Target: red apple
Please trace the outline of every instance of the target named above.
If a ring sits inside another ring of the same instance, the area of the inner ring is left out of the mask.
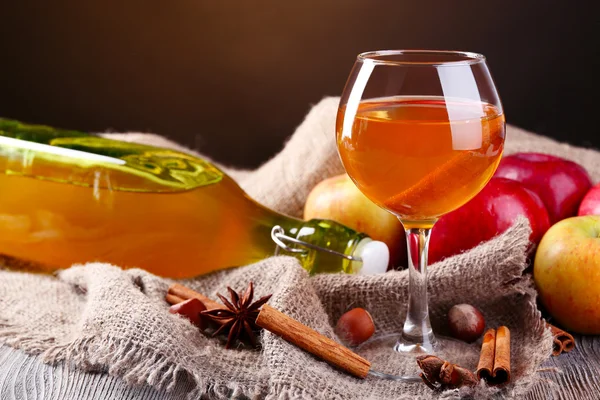
[[[513,225],[519,215],[527,217],[532,227],[531,242],[537,244],[550,226],[548,214],[540,198],[533,192],[527,189],[521,184],[513,180],[502,178],[492,178],[482,191],[462,207],[441,217],[434,226],[430,240],[429,257],[429,262],[433,263],[445,258],[473,248],[482,242],[486,241],[503,232]]]
[[[495,174],[496,177],[503,177],[521,182],[529,189],[537,193],[547,209],[551,224],[568,217],[576,215],[581,200],[592,185],[591,179],[583,167],[571,161],[558,157],[546,154],[534,153],[518,153],[503,158]]]
[[[590,189],[584,197],[581,203],[579,208],[578,215],[600,215],[600,184],[598,184]]]
[[[310,193],[305,204],[304,213],[304,218],[308,220],[313,218],[328,219],[338,222],[358,231],[365,233],[373,239],[385,242],[390,250],[390,266],[406,265],[406,241],[403,227],[396,217],[374,204],[361,192],[347,175],[343,174],[324,180],[314,187]]]
[[[584,334],[600,334],[600,216],[580,216],[563,220],[552,226],[544,236],[537,250],[534,266],[534,278],[541,301],[552,316],[567,329]]]

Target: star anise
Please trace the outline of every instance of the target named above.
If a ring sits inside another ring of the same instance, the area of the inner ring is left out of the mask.
[[[240,298],[239,294],[229,287],[227,287],[231,301],[218,293],[216,294],[227,308],[225,309],[221,308],[202,311],[201,314],[222,325],[214,332],[212,336],[228,331],[228,337],[225,348],[229,349],[234,342],[244,336],[248,339],[254,347],[257,343],[255,332],[261,328],[256,325],[256,319],[260,311],[260,307],[270,299],[271,295],[264,296],[255,302],[252,302],[254,294],[253,282],[249,282],[249,285],[244,293]]]

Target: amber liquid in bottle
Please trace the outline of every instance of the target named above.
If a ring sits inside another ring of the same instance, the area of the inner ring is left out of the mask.
[[[176,277],[189,277],[224,268],[244,265],[273,255],[277,247],[271,238],[271,228],[279,224],[288,235],[350,254],[366,236],[334,222],[319,220],[303,221],[274,212],[251,200],[233,180],[213,165],[199,158],[179,152],[136,144],[114,141],[77,132],[57,130],[48,127],[27,125],[0,119],[0,253],[41,264],[48,270],[68,267],[73,264],[97,261],[111,263],[123,267],[138,267],[163,276]],[[310,272],[340,271],[353,272],[356,263],[326,253],[311,251],[296,255]]]
[[[457,208],[476,195],[491,178],[502,155],[505,130],[504,117],[497,108],[489,104],[456,100],[452,101],[436,97],[393,97],[364,101],[359,104],[357,110],[350,115],[345,107],[340,108],[337,125],[338,148],[345,167],[361,190],[372,200],[400,217],[407,224],[416,227],[426,227],[431,224],[440,216]]]

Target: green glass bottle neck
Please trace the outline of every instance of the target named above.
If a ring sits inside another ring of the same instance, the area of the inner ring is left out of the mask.
[[[306,221],[276,213],[272,211],[269,221],[270,230],[269,234],[271,238],[273,227],[280,226],[285,236],[310,244],[310,247],[293,241],[282,239],[283,243],[289,250],[277,244],[271,239],[276,248],[275,254],[282,255],[290,255],[296,257],[310,274],[328,272],[332,273],[339,272],[345,272],[350,273],[355,272],[363,265],[359,262],[353,261],[348,257],[353,257],[358,244],[367,236],[334,221],[318,219]],[[314,246],[325,250],[319,250],[312,248]]]

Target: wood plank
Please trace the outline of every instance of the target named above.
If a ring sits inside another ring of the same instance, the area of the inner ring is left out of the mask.
[[[0,346],[0,400],[64,400],[68,399],[89,400],[123,399],[132,400],[176,400],[185,399],[185,395],[191,388],[189,383],[180,384],[173,392],[158,391],[148,386],[134,387],[129,386],[119,379],[104,373],[87,373],[75,370],[64,365],[51,366],[41,363],[37,357],[29,356],[21,351],[13,349],[7,346]]]
[[[543,366],[545,371],[541,372],[542,380],[538,382],[527,398],[533,400],[559,399],[574,400],[598,400],[600,396],[600,336],[586,336],[574,335],[577,343],[576,349],[570,353],[550,358]]]
[[[67,399],[90,400],[174,400],[185,399],[185,395],[191,388],[191,383],[187,382],[177,386],[173,392],[157,391],[147,386],[131,387],[119,379],[104,373],[86,373],[61,365],[51,366],[41,363],[37,358],[6,346],[0,346],[0,400],[63,400]],[[525,399],[532,400],[564,399],[569,400],[598,400],[600,391],[600,336],[576,336],[577,347],[573,352],[549,359],[542,368],[541,379]]]

